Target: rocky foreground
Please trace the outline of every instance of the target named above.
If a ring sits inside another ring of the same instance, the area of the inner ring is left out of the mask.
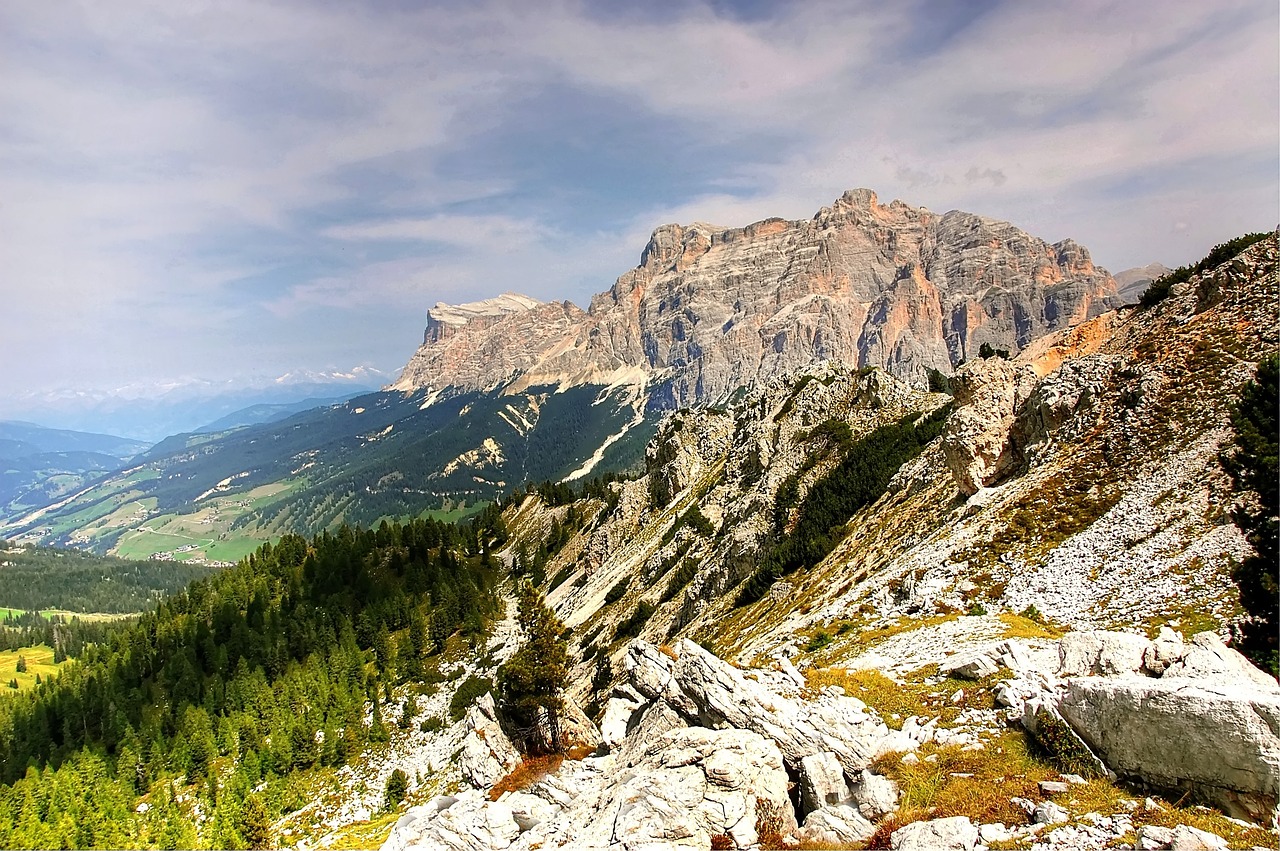
[[[489,696],[474,704],[462,725],[464,740],[456,758],[464,780],[457,791],[412,808],[401,817],[382,849],[813,848],[974,849],[1019,847],[1041,849],[1203,849],[1274,846],[1280,771],[1280,686],[1209,632],[1186,640],[1168,628],[1152,641],[1135,634],[1097,631],[1069,633],[1056,642],[1040,638],[958,641],[940,666],[926,668],[921,687],[937,689],[947,710],[925,700],[918,715],[884,714],[855,695],[857,677],[847,689],[797,669],[785,655],[769,667],[738,669],[687,639],[670,648],[636,640],[625,651],[626,680],[612,689],[599,730],[582,716],[568,726],[585,758],[525,764],[500,727]],[[1019,749],[1026,730],[1060,775],[1036,769]],[[1144,793],[1212,803],[1228,816],[1169,806]],[[935,796],[933,806],[921,806],[940,785],[962,793],[960,802]],[[902,680],[901,693],[916,687]]]

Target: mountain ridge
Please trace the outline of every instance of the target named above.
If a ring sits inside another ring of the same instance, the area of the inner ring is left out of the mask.
[[[586,312],[568,303],[541,303],[523,296],[518,309],[498,309],[491,300],[432,310],[450,316],[448,331],[429,313],[424,343],[389,389],[400,391],[491,388],[507,383],[516,392],[528,385],[633,382],[651,386],[654,406],[666,408],[723,398],[735,389],[819,360],[836,359],[858,367],[876,365],[921,384],[932,369],[946,373],[985,344],[1015,353],[1042,334],[1083,321],[1122,303],[1110,274],[1094,266],[1087,250],[1069,238],[1050,244],[1001,221],[958,211],[939,215],[897,200],[882,206],[873,191],[850,190],[808,220],[766,219],[740,228],[669,224],[654,229],[637,266],[592,299]]]

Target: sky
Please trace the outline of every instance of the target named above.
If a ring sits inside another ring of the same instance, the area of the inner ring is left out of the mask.
[[[1215,243],[1280,221],[1280,7],[1272,0],[842,2],[558,2],[273,2],[269,0],[112,0],[108,3],[20,0],[0,5],[0,416],[45,393],[140,392],[187,382],[260,383],[281,375],[369,368],[395,374],[420,343],[427,307],[515,292],[582,305],[636,263],[652,228],[666,222],[742,225],[771,216],[806,218],[855,186],[940,212],[959,208],[1008,221],[1052,242],[1071,236],[1112,272],[1156,261],[1172,266],[1198,259]]]

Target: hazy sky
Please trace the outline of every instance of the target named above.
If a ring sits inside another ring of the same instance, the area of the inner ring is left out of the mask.
[[[400,368],[419,342],[427,306],[515,291],[582,304],[634,264],[653,226],[670,221],[740,225],[774,215],[803,219],[855,186],[942,212],[956,207],[1011,221],[1048,240],[1075,237],[1112,271],[1153,261],[1176,265],[1241,232],[1273,228],[1280,217],[1280,14],[1275,1],[965,2],[348,2],[14,0],[0,5],[0,392],[10,398],[59,387],[104,388],[193,377],[219,380],[274,376],[294,369]]]

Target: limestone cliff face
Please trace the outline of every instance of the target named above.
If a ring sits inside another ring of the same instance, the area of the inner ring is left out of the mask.
[[[1008,224],[959,211],[939,215],[898,201],[882,206],[873,191],[852,190],[807,221],[766,220],[742,228],[666,225],[655,230],[636,268],[621,276],[610,290],[596,296],[585,314],[557,305],[555,322],[543,315],[549,306],[537,305],[498,319],[483,311],[468,319],[464,330],[427,340],[396,387],[495,386],[519,368],[522,385],[626,379],[653,383],[656,404],[674,406],[723,397],[738,387],[764,382],[820,360],[836,360],[854,366],[876,366],[921,385],[932,368],[949,374],[956,363],[974,356],[983,342],[1015,353],[1046,333],[1074,326],[1120,304],[1112,276],[1093,265],[1086,249],[1069,240],[1051,245]],[[460,338],[510,351],[492,362],[478,355],[462,358]],[[460,374],[445,369],[465,358],[471,366]],[[448,360],[435,354],[443,345],[456,354]]]
[[[429,311],[423,345],[406,366],[397,382],[390,388],[408,392],[421,389],[438,390],[450,385],[474,389],[494,387],[529,369],[548,353],[569,340],[585,318],[585,313],[569,302],[545,304],[524,296],[505,294],[496,298],[474,303],[452,306],[440,303]]]

